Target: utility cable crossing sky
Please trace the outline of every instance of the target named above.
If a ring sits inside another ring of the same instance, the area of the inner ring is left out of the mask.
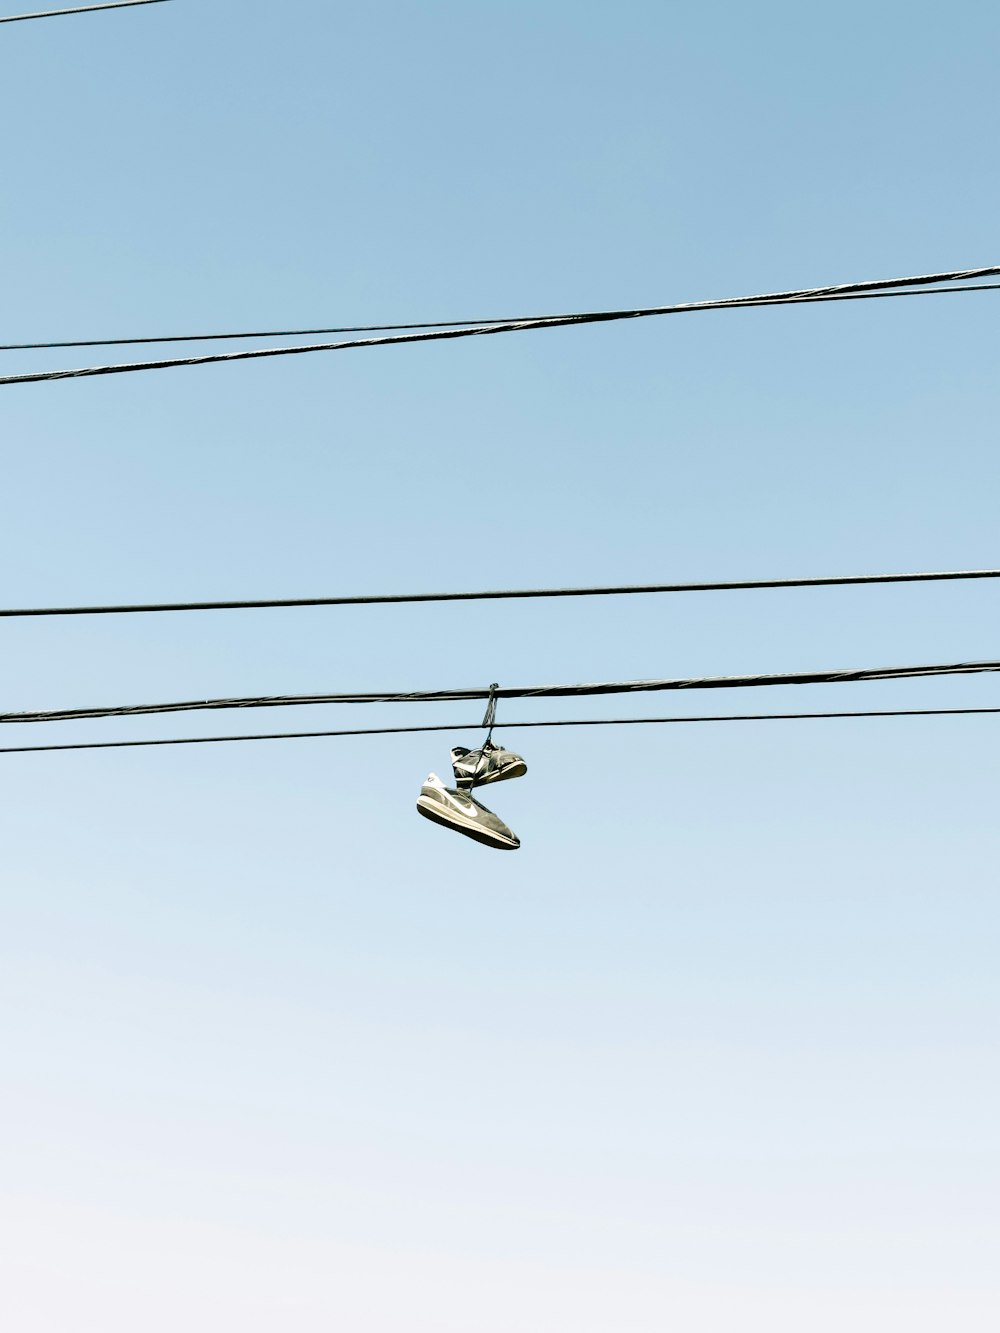
[[[934,286],[943,283],[964,283],[978,279],[1000,276],[1000,265],[915,276],[840,284],[747,296],[658,306],[550,315],[432,329],[428,331],[396,333],[381,337],[283,347],[211,353],[196,356],[22,373],[0,377],[0,386],[144,371],[368,347],[397,345],[637,319],[714,310],[798,304],[910,294],[906,289],[933,289],[927,294],[940,294],[960,289]]]
[[[388,594],[372,594],[274,599],[86,605],[62,607],[0,608],[0,618],[58,617],[115,614],[144,614],[178,612],[379,605],[612,596],[696,592],[798,589],[827,587],[1000,579],[1000,569],[971,570],[739,580],[474,591]]]
[[[0,344],[0,351],[45,350],[77,348],[243,340],[254,338],[301,337],[343,333],[382,332],[433,329],[447,329],[521,323],[533,318],[540,321],[565,318],[584,319],[578,316],[499,317],[429,321],[410,323],[374,324],[229,332],[77,339],[58,341],[42,341]],[[911,289],[847,293],[840,296],[821,296],[777,298],[743,298],[725,305],[721,308],[742,308],[755,304],[789,304],[836,300],[875,299],[897,297],[939,295],[1000,289],[1000,283],[972,283],[937,287],[918,287]],[[685,310],[720,308],[712,303],[664,309],[648,313],[681,313]]]
[[[700,715],[630,718],[538,720],[493,723],[495,729],[551,728],[562,727],[612,727],[675,724],[697,724],[796,720],[800,721],[842,719],[961,716],[1000,714],[1000,707],[953,707],[943,708],[754,714]],[[458,732],[476,729],[482,723],[466,722],[412,726],[164,738],[1,747],[0,754],[142,748],[185,745],[197,745],[279,740],[392,735],[439,732]]]
[[[92,719],[187,712],[343,704],[455,702],[488,699],[564,698],[680,691],[867,682],[1000,672],[1000,659],[958,663],[798,672],[528,686],[468,688],[406,691],[346,692],[300,695],[233,697],[150,704],[88,707],[1,713],[0,724],[12,724]]]
[[[170,2],[170,0],[113,0],[115,2],[92,5],[80,6],[50,11],[37,12],[6,17],[0,17],[0,23],[8,23],[94,12],[105,10],[117,9]]]

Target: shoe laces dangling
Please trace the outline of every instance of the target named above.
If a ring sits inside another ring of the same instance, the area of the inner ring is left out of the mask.
[[[483,749],[494,748],[494,743],[492,739],[492,734],[495,723],[497,698],[496,693],[499,688],[498,682],[493,682],[490,687],[486,711],[483,719],[482,726],[488,729],[486,738],[483,744]]]

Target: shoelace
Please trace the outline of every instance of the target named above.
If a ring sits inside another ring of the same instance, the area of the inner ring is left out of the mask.
[[[482,725],[484,728],[488,728],[488,733],[482,749],[492,745],[492,733],[495,723],[497,698],[496,693],[499,687],[498,682],[493,682],[490,687],[490,691],[487,706]]]

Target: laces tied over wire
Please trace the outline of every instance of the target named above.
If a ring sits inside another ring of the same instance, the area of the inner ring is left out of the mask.
[[[496,693],[499,687],[498,682],[493,682],[490,687],[488,701],[486,711],[481,725],[489,730],[484,744],[488,745],[492,743],[492,732],[495,724],[496,712]]]

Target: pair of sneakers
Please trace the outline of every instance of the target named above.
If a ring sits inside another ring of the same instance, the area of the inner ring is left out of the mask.
[[[496,745],[488,738],[482,747],[475,751],[456,746],[450,751],[456,788],[449,788],[432,772],[423,785],[417,801],[417,811],[430,820],[442,824],[486,845],[499,849],[516,850],[520,845],[519,839],[496,815],[472,797],[471,790],[475,787],[525,775],[527,767],[522,757]]]

